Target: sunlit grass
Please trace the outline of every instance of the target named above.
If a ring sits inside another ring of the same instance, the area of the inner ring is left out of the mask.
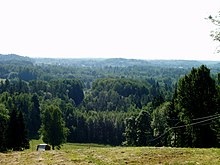
[[[31,149],[21,152],[16,152],[0,153],[0,164],[29,164],[27,165],[36,164],[99,164],[107,164],[111,165],[118,164],[118,165],[133,164],[135,165],[140,164],[190,164],[194,165],[199,164],[214,164],[212,165],[220,164],[220,149],[216,149],[212,148],[208,149],[184,148],[155,147],[114,147],[102,145],[94,144],[74,144],[70,143],[64,144],[60,150],[38,152],[35,147],[38,144],[42,143],[42,141],[33,140],[32,142]]]
[[[29,145],[30,143],[30,149],[27,151],[36,151],[37,149],[37,145],[39,144],[43,144],[44,143],[42,139],[38,140],[30,140]]]

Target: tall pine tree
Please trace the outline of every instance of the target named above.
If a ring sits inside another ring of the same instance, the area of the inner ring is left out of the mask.
[[[7,131],[9,119],[9,113],[4,104],[0,104],[0,151],[5,151],[7,148]]]
[[[41,125],[40,110],[40,106],[38,96],[35,94],[34,94],[31,99],[32,104],[31,107],[29,119],[29,137],[33,139],[38,139],[39,137],[38,131],[39,131]]]
[[[7,136],[8,142],[8,146],[7,144],[8,149],[12,149],[18,151],[29,148],[29,142],[27,136],[27,131],[25,127],[24,120],[22,112],[20,112],[18,113],[16,109],[13,109],[10,115],[10,119],[8,129],[8,138]]]

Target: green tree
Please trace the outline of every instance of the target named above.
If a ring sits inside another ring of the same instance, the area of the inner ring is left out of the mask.
[[[136,126],[135,117],[133,116],[131,117],[126,119],[125,122],[125,134],[124,132],[125,140],[124,145],[135,146],[136,144],[137,135],[136,132]]]
[[[152,117],[151,126],[153,130],[153,135],[155,139],[158,139],[153,143],[158,146],[166,146],[167,144],[167,137],[166,130],[167,132],[169,128],[168,123],[169,117],[168,112],[169,114],[170,103],[168,102],[166,102],[162,104],[154,110],[153,111],[151,115]]]
[[[205,66],[203,65],[197,69],[193,68],[191,72],[187,75],[181,79],[179,81],[177,90],[177,94],[175,100],[175,108],[178,114],[178,116],[183,125],[186,125],[186,127],[181,128],[183,133],[180,137],[182,142],[181,141],[182,146],[191,147],[212,147],[216,145],[216,138],[214,132],[212,128],[212,123],[205,123],[194,125],[191,123],[202,121],[203,117],[213,116],[217,111],[217,105],[216,100],[217,92],[215,82],[210,75],[210,70]]]
[[[38,96],[35,94],[34,94],[31,99],[32,104],[31,105],[31,109],[29,113],[29,119],[28,117],[29,123],[28,121],[29,131],[29,137],[32,138],[38,139],[39,137],[38,131],[39,131],[41,125],[40,110],[40,106]]]
[[[150,116],[148,112],[144,110],[142,110],[139,114],[136,119],[136,125],[137,133],[136,131],[137,137],[136,142],[137,146],[143,146],[150,145],[150,141],[152,140],[152,133],[150,123]]]
[[[7,148],[7,131],[9,119],[9,113],[4,104],[0,104],[0,151],[5,151]]]
[[[212,126],[212,127],[215,132],[217,140],[217,147],[220,147],[220,118],[217,120],[216,120]],[[220,114],[220,84],[219,83],[220,81],[218,83],[219,85],[217,86],[218,95],[217,98],[217,102],[216,100],[217,104],[217,113],[215,114],[219,115]],[[220,76],[220,73],[219,74]]]
[[[210,15],[208,18],[212,23],[218,27],[218,28],[212,31],[211,30],[211,35],[210,35],[213,39],[215,41],[220,42],[220,33],[219,29],[220,23],[220,13],[219,11],[218,15],[214,16],[214,17]],[[218,48],[217,50],[218,54],[220,51]]]
[[[28,131],[27,131],[24,120],[23,113],[20,111],[18,115],[18,119],[17,117],[18,123],[17,122],[18,126],[18,131],[19,129],[18,133],[19,132],[17,136],[17,138],[18,138],[22,148],[21,147],[22,151],[24,149],[28,149],[29,147]]]
[[[23,116],[22,112],[17,112],[17,110],[13,109],[10,115],[10,119],[8,129],[7,143],[8,142],[7,146],[10,150],[11,149],[18,151],[29,148],[29,141],[27,135],[27,130],[26,130]]]
[[[49,144],[52,145],[52,149],[54,150],[56,145],[59,149],[62,143],[66,142],[66,139],[68,134],[68,130],[65,126],[64,120],[63,119],[61,110],[56,106],[52,105],[47,107],[46,108],[43,115],[42,124],[42,129],[41,131],[43,136],[43,140],[44,142]]]

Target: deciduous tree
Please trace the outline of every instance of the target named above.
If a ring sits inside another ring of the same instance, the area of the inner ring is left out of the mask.
[[[46,107],[45,111],[43,115],[42,125],[42,129],[41,131],[43,136],[43,140],[44,142],[49,144],[52,145],[52,149],[55,149],[55,145],[56,146],[59,148],[61,144],[65,142],[68,134],[68,130],[65,126],[64,120],[63,119],[61,110],[56,106],[53,105]]]

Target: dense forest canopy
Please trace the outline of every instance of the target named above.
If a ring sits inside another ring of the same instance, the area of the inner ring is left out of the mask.
[[[66,142],[100,143],[114,145],[128,145],[141,146],[145,145],[162,146],[193,147],[218,147],[220,134],[220,61],[214,61],[152,60],[118,59],[67,59],[33,58],[25,57],[11,54],[13,55],[0,55],[0,150],[21,150],[29,147],[27,142],[31,139],[37,139],[41,138],[54,147]],[[13,140],[14,135],[20,138],[16,140]],[[57,134],[55,139],[51,138]]]

